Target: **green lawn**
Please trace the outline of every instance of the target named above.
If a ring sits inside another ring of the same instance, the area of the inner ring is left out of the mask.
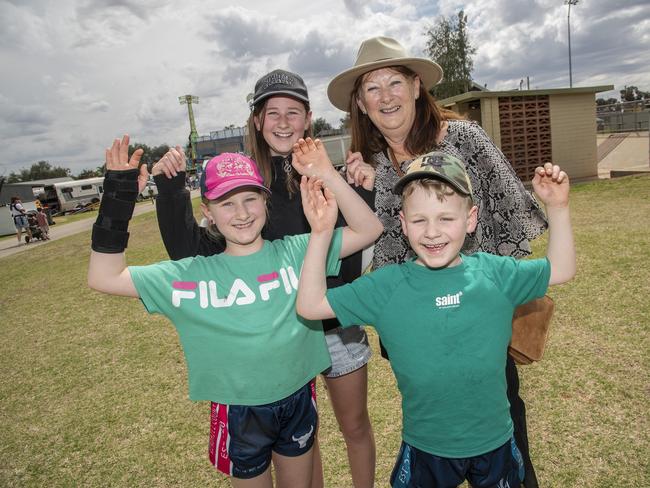
[[[0,388],[2,432],[0,443],[0,486],[147,486],[230,486],[207,462],[209,404],[188,401],[185,365],[174,329],[163,318],[148,316],[138,301],[104,296],[86,289],[85,277],[89,248],[89,232],[0,260],[0,326],[2,347]],[[558,308],[545,358],[541,363],[520,368],[523,396],[527,402],[532,453],[543,487],[646,487],[650,485],[650,407],[649,326],[650,304],[650,177],[632,177],[577,185],[572,192],[572,208],[578,249],[579,273],[573,282],[550,290]],[[389,365],[376,354],[370,364],[369,404],[377,443],[377,487],[386,486],[399,443],[399,402]],[[320,433],[327,487],[351,487],[344,447],[322,385],[319,381]],[[134,218],[128,255],[130,264],[148,263],[166,258],[153,213]],[[544,241],[535,244],[537,254],[543,253]],[[378,351],[376,337],[371,333],[374,351]]]

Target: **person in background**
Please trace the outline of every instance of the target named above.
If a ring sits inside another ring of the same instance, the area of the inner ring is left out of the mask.
[[[47,216],[43,207],[39,206],[37,210],[36,217],[37,224],[42,234],[44,240],[50,240],[49,233],[49,226]]]
[[[16,196],[11,197],[10,210],[16,230],[18,245],[21,245],[21,240],[23,229],[25,232],[25,244],[29,243],[32,238],[32,236],[26,212],[19,196]]]

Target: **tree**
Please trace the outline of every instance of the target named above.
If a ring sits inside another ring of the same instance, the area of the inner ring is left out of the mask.
[[[70,176],[70,169],[57,166],[53,166],[48,162],[43,160],[33,164],[29,169],[23,169],[16,173],[12,171],[7,179],[7,183],[13,183],[27,181],[38,180]]]
[[[312,121],[312,130],[315,137],[319,136],[325,131],[330,131],[334,128],[323,117],[319,117]]]
[[[467,18],[462,9],[456,17],[440,17],[434,26],[429,27],[426,32],[427,44],[424,52],[430,58],[436,62],[442,67],[444,75],[443,81],[430,91],[438,100],[461,94],[470,90],[472,78],[473,62],[472,56],[476,53],[476,48],[471,45],[467,31]]]
[[[151,166],[161,158],[169,149],[168,145],[164,144],[157,146],[149,147],[148,145],[134,142],[133,144],[129,145],[129,158],[137,148],[142,148],[144,152],[141,158],[141,162],[146,163],[150,171],[151,170]]]
[[[340,123],[339,128],[341,130],[349,130],[350,124],[350,114],[346,113],[344,117],[339,120]]]
[[[104,175],[103,166],[101,166],[95,169],[85,169],[81,170],[77,176],[75,178],[76,180],[87,179],[87,178],[100,177]]]
[[[224,130],[236,129],[234,128],[236,128],[235,124],[230,124],[226,126],[225,125]]]
[[[597,98],[596,101],[597,106],[612,105],[619,103],[620,102],[616,99],[611,97],[607,99],[601,98]]]
[[[597,109],[596,107],[597,112],[601,113],[608,112],[617,112],[621,111],[621,103],[615,98],[611,97],[607,99],[601,98],[597,98],[596,101]]]
[[[650,92],[645,92],[640,90],[635,86],[627,86],[622,90],[620,90],[620,97],[622,102],[649,100],[650,98]]]

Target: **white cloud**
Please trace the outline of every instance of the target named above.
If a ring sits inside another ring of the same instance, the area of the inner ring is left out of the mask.
[[[134,141],[150,144],[184,144],[188,136],[187,107],[179,104],[178,96],[190,93],[201,99],[194,109],[200,135],[230,124],[243,124],[249,112],[244,99],[260,76],[276,67],[300,72],[308,85],[314,113],[337,125],[342,114],[330,105],[325,95],[330,78],[353,63],[360,41],[374,35],[387,35],[399,39],[411,54],[419,57],[425,44],[424,31],[440,14],[453,15],[463,7],[469,18],[469,35],[477,49],[474,74],[476,81],[491,88],[513,88],[529,75],[532,87],[560,87],[568,85],[566,6],[557,0],[414,0],[403,5],[390,0],[311,2],[280,0],[273,2],[249,1],[236,8],[224,0],[187,0],[181,3],[168,0],[14,0],[0,0],[0,16],[4,23],[0,35],[0,62],[4,68],[0,83],[0,141],[5,149],[3,164],[11,172],[43,159],[78,170],[98,165],[106,145],[115,137],[129,131]],[[645,0],[610,1],[592,0],[572,7],[571,16],[574,84],[578,86],[614,84],[618,90],[628,83],[650,91],[650,49],[650,7]]]

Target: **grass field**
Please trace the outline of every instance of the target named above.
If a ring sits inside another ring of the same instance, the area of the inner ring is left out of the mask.
[[[2,343],[0,390],[2,433],[0,444],[0,486],[97,487],[229,486],[228,482],[213,471],[206,459],[209,404],[188,401],[184,361],[174,329],[163,318],[148,316],[138,301],[104,296],[86,289],[85,278],[89,247],[89,232],[0,260],[0,339]],[[577,185],[572,191],[572,209],[578,250],[579,274],[573,282],[550,290],[558,306],[545,358],[541,363],[520,368],[522,395],[527,403],[532,453],[542,487],[650,487],[650,343],[648,335],[650,312],[650,177],[632,177]],[[377,487],[386,486],[400,439],[399,402],[389,365],[375,354],[370,364],[369,406],[377,443]],[[345,450],[323,387],[319,381],[320,433],[327,487],[350,487]],[[149,263],[166,258],[153,213],[134,218],[128,255],[130,264]],[[541,255],[545,242],[535,242],[536,255]],[[378,351],[375,334],[371,332],[374,351]]]

